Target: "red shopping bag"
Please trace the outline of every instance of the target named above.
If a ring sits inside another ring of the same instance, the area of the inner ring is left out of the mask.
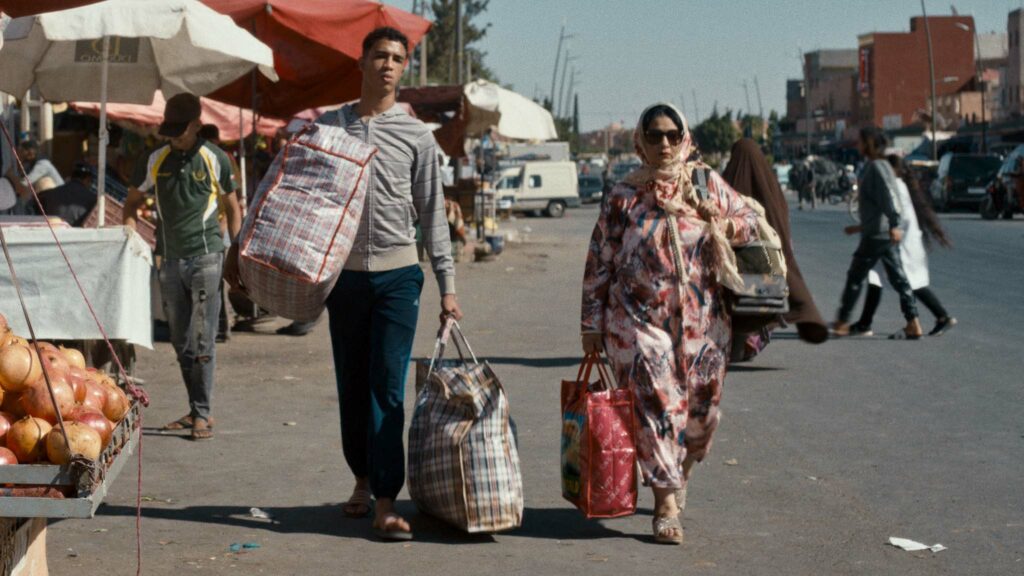
[[[634,397],[630,389],[616,387],[608,375],[600,355],[595,353],[586,356],[575,381],[563,380],[561,392],[562,422],[561,455],[562,496],[574,504],[588,518],[612,518],[635,513],[638,493],[637,484]],[[591,370],[597,366],[598,382],[590,383]]]

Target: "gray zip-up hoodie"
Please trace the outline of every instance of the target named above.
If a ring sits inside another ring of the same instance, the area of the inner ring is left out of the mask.
[[[890,229],[900,227],[900,208],[895,198],[896,190],[896,176],[890,164],[884,159],[877,159],[869,162],[863,171],[859,189],[859,213],[862,229],[862,238],[871,239],[888,239]]]
[[[429,128],[422,122],[410,116],[397,104],[387,111],[370,118],[364,123],[353,103],[336,110],[325,114],[316,122],[344,127],[350,135],[378,148],[378,153],[371,159],[366,201],[353,247],[344,268],[357,271],[385,271],[418,264],[415,224],[420,223],[424,242],[441,294],[455,294],[455,274],[438,160],[437,144]]]

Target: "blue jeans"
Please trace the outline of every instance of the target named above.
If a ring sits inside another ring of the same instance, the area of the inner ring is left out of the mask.
[[[214,381],[215,358],[215,341],[217,334],[221,304],[219,293],[222,276],[223,253],[217,253],[182,259],[164,259],[158,274],[165,313],[169,326],[171,338],[188,395],[191,417],[209,419],[211,398]]]
[[[369,477],[371,492],[378,498],[395,498],[402,488],[405,478],[405,460],[403,439],[405,385],[418,316],[420,295],[425,276],[417,264],[395,270],[380,272],[343,271],[327,302],[340,410],[343,452],[348,466],[357,477]]]

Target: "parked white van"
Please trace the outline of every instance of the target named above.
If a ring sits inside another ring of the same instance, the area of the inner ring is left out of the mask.
[[[501,207],[508,207],[517,212],[525,212],[543,210],[548,217],[561,218],[567,207],[579,207],[581,203],[579,195],[576,167],[573,162],[527,162],[520,166],[509,168],[502,171],[495,187],[496,197]]]

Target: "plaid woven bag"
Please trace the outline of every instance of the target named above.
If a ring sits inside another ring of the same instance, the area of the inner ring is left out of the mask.
[[[411,497],[421,511],[471,533],[494,532],[515,528],[521,525],[524,507],[519,457],[507,397],[502,386],[488,364],[477,360],[455,321],[450,319],[439,334],[426,381],[419,390],[409,434],[408,486]],[[439,363],[450,336],[455,343],[462,362],[456,365]],[[470,355],[472,363],[466,362],[460,340]]]
[[[285,318],[301,321],[315,320],[321,313],[351,250],[361,217],[367,188],[367,168],[376,148],[348,135],[343,128],[317,122],[309,124],[293,137],[279,153],[258,188],[240,233],[239,272],[246,293],[260,306]]]

